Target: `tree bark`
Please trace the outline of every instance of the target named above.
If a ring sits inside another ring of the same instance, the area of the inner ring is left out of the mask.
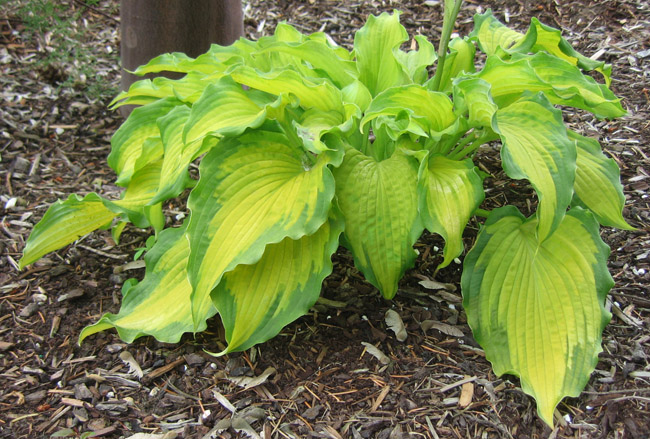
[[[171,52],[185,52],[188,56],[195,57],[207,51],[212,43],[228,45],[243,35],[243,13],[241,0],[121,0],[121,52],[122,70],[121,89],[126,90],[135,81],[142,78],[125,71],[134,69],[161,54]]]

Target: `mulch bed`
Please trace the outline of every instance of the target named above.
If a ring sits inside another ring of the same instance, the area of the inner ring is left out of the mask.
[[[649,262],[650,104],[650,7],[642,0],[583,1],[468,0],[458,24],[460,34],[466,34],[477,9],[492,7],[498,17],[523,32],[533,16],[563,31],[577,50],[614,64],[613,89],[630,115],[615,121],[598,121],[583,112],[566,113],[569,124],[601,141],[608,155],[618,161],[627,199],[624,215],[637,231],[601,230],[612,251],[609,267],[616,282],[607,302],[615,316],[605,330],[601,360],[581,397],[562,401],[553,432],[536,417],[534,402],[519,389],[517,378],[495,376],[467,326],[459,292],[460,265],[454,264],[436,274],[437,284],[431,283],[442,243],[438,237],[425,235],[417,245],[420,255],[416,268],[406,274],[395,301],[387,302],[360,276],[344,249],[335,256],[334,274],[326,281],[322,298],[309,314],[286,327],[278,337],[245,352],[216,358],[205,353],[223,348],[223,333],[216,318],[204,332],[170,346],[145,337],[127,346],[111,331],[98,334],[77,346],[78,332],[106,312],[119,310],[121,284],[129,277],[142,277],[143,269],[123,270],[137,248],[143,246],[147,234],[131,227],[116,246],[107,230],[94,233],[19,272],[16,264],[31,228],[55,199],[95,191],[109,197],[119,195],[106,161],[110,138],[123,119],[106,108],[112,96],[91,97],[86,91],[92,77],[61,88],[76,66],[34,67],[49,49],[47,35],[28,40],[16,11],[20,1],[10,1],[0,13],[0,66],[3,104],[0,113],[0,438],[36,438],[52,436],[119,438],[141,433],[156,433],[160,437],[213,438],[251,437],[278,438],[650,438],[650,330]],[[303,32],[326,31],[338,42],[350,47],[354,32],[370,14],[399,8],[410,35],[421,33],[436,41],[441,29],[442,1],[245,1],[246,36],[254,39],[272,32],[277,22],[285,19]],[[71,14],[80,10],[79,26],[85,28],[83,44],[96,49],[96,73],[117,84],[120,74],[113,54],[118,52],[119,36],[116,2],[104,0],[91,7],[69,0]],[[490,176],[487,207],[513,203],[528,215],[530,187],[505,178],[496,152],[483,157]],[[399,343],[384,321],[391,308],[402,317],[409,335]],[[171,216],[183,213],[181,203],[167,205]],[[467,229],[467,247],[476,235],[476,222]]]

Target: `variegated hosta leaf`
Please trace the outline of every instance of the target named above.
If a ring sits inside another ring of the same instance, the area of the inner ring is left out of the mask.
[[[555,108],[541,95],[523,98],[507,107],[497,111],[493,123],[493,130],[500,135],[503,145],[501,153],[503,167],[509,177],[516,179],[528,179],[534,188],[539,199],[537,214],[539,218],[538,233],[540,242],[550,236],[560,223],[572,199],[575,174],[576,146],[567,136],[567,131],[563,122],[561,111]]]
[[[201,148],[202,139],[188,145],[182,140],[182,133],[191,111],[189,107],[182,105],[174,108],[165,116],[158,119],[158,124],[164,151],[160,172],[160,176],[158,185],[150,203],[158,203],[178,195],[186,188],[189,177],[187,169],[190,163],[196,156]]]
[[[356,57],[359,74],[359,79],[369,90],[374,97],[378,94],[388,88],[409,83],[410,81],[395,53],[399,48],[401,44],[408,40],[408,35],[405,29],[399,22],[399,12],[393,14],[383,13],[378,17],[371,15],[363,27],[356,32],[354,39],[354,53]]]
[[[301,117],[300,122],[294,122],[294,126],[296,130],[297,135],[302,139],[304,148],[313,153],[318,154],[329,149],[321,140],[321,137],[328,131],[333,129],[341,124],[341,117],[336,113],[324,112],[315,108],[305,111]]]
[[[37,260],[44,255],[60,248],[97,229],[107,225],[119,214],[126,214],[137,227],[145,228],[153,225],[156,230],[161,230],[164,225],[160,204],[149,205],[152,198],[157,191],[160,176],[161,162],[155,162],[144,167],[135,173],[121,199],[113,201],[101,197],[95,193],[91,193],[82,198],[74,194],[64,201],[59,200],[53,204],[34,228],[26,244],[20,263],[21,268]]]
[[[198,99],[205,88],[205,84],[217,79],[216,75],[208,75],[197,72],[191,72],[179,79],[172,79],[164,77],[157,77],[152,80],[148,79],[140,80],[135,82],[130,86],[128,91],[121,92],[110,104],[110,108],[114,109],[124,105],[144,105],[165,98],[176,98],[183,102],[191,104]]]
[[[319,80],[315,82],[292,70],[282,70],[274,72],[263,73],[246,66],[241,66],[230,73],[231,77],[237,82],[246,86],[275,95],[290,93],[296,96],[300,102],[300,106],[306,109],[315,108],[325,111],[337,112],[342,117],[345,113],[342,101],[341,91],[326,80]]]
[[[209,75],[214,74],[225,70],[230,66],[250,59],[250,54],[256,51],[258,48],[257,42],[252,41],[241,38],[228,46],[221,46],[214,43],[207,52],[194,59],[182,53],[170,53],[164,54],[152,59],[146,64],[137,68],[133,73],[140,76],[152,73],[166,72],[189,73],[197,72]]]
[[[90,193],[83,198],[73,194],[65,201],[59,200],[50,206],[44,216],[34,228],[29,236],[19,263],[21,269],[37,260],[46,254],[73,242],[79,238],[111,222],[117,214],[106,207],[101,197],[94,193]]]
[[[418,84],[424,84],[428,76],[427,67],[431,66],[437,60],[437,55],[433,44],[425,37],[421,35],[414,36],[414,41],[417,42],[418,49],[405,52],[399,50],[393,51],[403,70],[407,75],[411,82]]]
[[[353,82],[357,79],[358,73],[355,64],[347,59],[343,59],[331,48],[326,43],[321,41],[310,40],[297,44],[287,44],[277,43],[265,48],[264,52],[278,52],[290,55],[304,62],[308,63],[313,71],[312,75],[320,72],[320,76],[330,79],[337,87],[341,89]]]
[[[278,243],[267,246],[261,259],[252,265],[238,265],[233,271],[226,273],[211,295],[213,302],[218,310],[225,329],[228,346],[221,354],[243,350],[274,337],[284,326],[308,312],[320,295],[322,280],[332,272],[331,257],[338,247],[338,240],[343,228],[342,221],[332,218],[322,225],[314,234],[304,236],[296,240],[287,237]]]
[[[185,227],[166,229],[159,234],[157,242],[145,256],[147,269],[143,280],[126,291],[118,314],[106,313],[99,321],[83,329],[79,338],[80,343],[87,337],[95,333],[112,328],[116,329],[121,339],[128,343],[141,336],[150,335],[162,342],[175,343],[179,341],[183,333],[205,330],[206,320],[217,312],[214,307],[206,307],[201,315],[192,316],[191,295],[192,289],[187,277],[187,262],[189,255],[189,243],[185,235]]]
[[[470,36],[476,38],[482,50],[489,55],[503,53],[511,54],[518,53],[525,54],[530,52],[534,53],[544,51],[554,56],[564,60],[584,70],[594,70],[602,73],[608,86],[610,85],[611,66],[584,56],[573,49],[566,39],[561,36],[561,31],[541,23],[536,18],[532,18],[530,27],[525,35],[508,28],[493,16],[489,9],[483,14],[474,15],[475,29]]]
[[[200,140],[207,135],[231,135],[236,136],[242,133],[247,127],[256,128],[263,123],[266,117],[266,110],[250,99],[243,87],[228,77],[224,77],[206,87],[198,101],[192,106],[190,115],[184,127],[183,140],[187,145]]]
[[[386,90],[375,97],[366,111],[365,115],[361,122],[361,130],[369,122],[381,116],[392,116],[396,117],[403,113],[408,114],[411,120],[404,130],[414,132],[418,134],[422,133],[439,132],[449,127],[456,119],[451,101],[444,93],[431,91],[420,85],[411,84]],[[395,137],[399,136],[402,132],[394,133]]]
[[[161,135],[156,120],[165,115],[181,102],[174,98],[167,98],[135,109],[121,127],[116,131],[111,140],[111,152],[108,157],[108,163],[118,175],[117,184],[126,186],[136,170],[136,162],[143,153],[143,146],[147,139]]]
[[[392,298],[396,293],[399,281],[406,270],[412,266],[416,256],[413,246],[423,229],[419,218],[416,182],[417,182],[418,164],[416,159],[398,150],[389,158],[380,162],[348,146],[343,163],[333,171],[336,181],[336,193],[339,207],[344,218],[346,244],[352,252],[357,266],[369,282],[376,286],[386,298]]]
[[[497,54],[499,50],[508,51],[521,42],[524,37],[524,34],[511,29],[503,24],[494,17],[489,8],[484,14],[474,14],[474,29],[470,35],[470,37],[476,38],[481,50],[488,55]],[[533,44],[529,42],[529,48]]]
[[[189,277],[193,288],[192,299],[194,315],[202,317],[211,306],[210,292],[219,282],[224,274],[240,264],[253,264],[259,260],[268,244],[276,243],[287,237],[294,239],[313,234],[327,220],[334,194],[334,180],[327,166],[336,156],[335,151],[323,153],[316,158],[289,143],[285,137],[277,133],[258,131],[242,136],[210,151],[202,160],[200,167],[201,178],[189,197],[188,206],[192,210],[187,233],[191,250],[188,266]]]
[[[126,190],[124,191],[122,199],[114,201],[104,200],[105,205],[114,212],[126,214],[131,222],[137,227],[142,228],[146,228],[151,225],[158,231],[164,227],[164,218],[161,211],[162,207],[160,203],[151,204],[151,201],[158,191],[161,174],[161,169],[162,161],[160,160],[145,166],[134,173]]]
[[[550,100],[555,103],[565,105],[570,105],[588,110],[598,117],[603,118],[611,118],[623,116],[627,112],[622,108],[619,98],[605,85],[597,83],[592,77],[585,75],[579,76],[579,70],[569,62],[552,56],[542,52],[530,58],[531,66],[542,80],[552,85],[556,99],[551,96]]]
[[[481,203],[485,196],[482,185],[482,179],[471,160],[459,161],[451,160],[439,155],[425,157],[420,166],[418,184],[420,210],[424,225],[430,232],[440,234],[445,240],[445,246],[443,251],[444,259],[438,268],[447,267],[463,250],[462,233],[472,214]]]
[[[581,69],[589,71],[595,70],[602,74],[608,87],[611,82],[611,74],[612,66],[601,61],[597,61],[587,57],[575,51],[568,41],[561,36],[561,31],[552,27],[540,23],[538,19],[533,17],[531,20],[531,25],[526,35],[527,39],[533,33],[535,43],[532,49],[534,52],[541,51],[545,51],[552,55],[567,61],[573,65],[577,65]]]
[[[569,139],[576,141],[577,146],[576,175],[574,187],[575,192],[573,204],[583,206],[590,210],[602,225],[628,230],[633,229],[624,219],[621,213],[625,202],[625,198],[620,180],[620,170],[614,160],[605,156],[602,152],[600,145],[596,140],[582,136],[572,131],[568,131]]]
[[[531,56],[522,57],[517,55],[512,61],[505,61],[495,56],[489,57],[485,66],[477,76],[491,84],[491,94],[500,107],[507,105],[521,96],[524,92],[543,92],[552,103],[580,108],[591,112],[598,118],[610,118],[619,117],[625,114],[618,98],[603,84],[599,84],[592,78],[583,74],[578,68],[563,60],[541,52]]]
[[[520,377],[523,390],[536,399],[540,417],[552,427],[554,407],[566,396],[576,397],[581,393],[598,361],[602,332],[610,317],[604,306],[606,296],[613,283],[606,266],[609,249],[600,239],[598,224],[590,213],[579,208],[571,209],[553,234],[542,243],[536,237],[537,221],[535,217],[526,220],[514,207],[508,206],[491,212],[475,246],[465,258],[462,279],[463,302],[474,336],[484,349],[497,375],[514,374]]]
[[[446,58],[440,83],[439,90],[446,93],[452,90],[452,81],[462,72],[471,73],[475,71],[474,61],[476,48],[473,43],[463,38],[453,38],[449,44],[449,53]]]
[[[360,112],[364,112],[372,100],[372,96],[367,88],[364,84],[359,81],[355,81],[341,90],[343,100],[346,106],[352,104],[356,105]]]
[[[463,113],[467,110],[469,126],[474,127],[478,126],[488,128],[492,127],[492,119],[498,108],[494,102],[490,93],[491,84],[479,78],[473,77],[460,77],[454,84],[454,103],[459,112]]]

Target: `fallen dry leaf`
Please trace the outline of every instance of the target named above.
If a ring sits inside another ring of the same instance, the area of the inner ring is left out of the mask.
[[[396,311],[390,309],[385,312],[385,322],[389,328],[395,333],[397,340],[401,342],[405,341],[408,335],[401,317]]]

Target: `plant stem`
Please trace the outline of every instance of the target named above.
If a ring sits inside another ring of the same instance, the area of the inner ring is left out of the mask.
[[[285,117],[276,119],[287,138],[291,143],[295,147],[302,151],[304,163],[311,167],[315,162],[314,156],[307,151],[301,138],[297,134],[291,121],[294,119],[289,120]]]
[[[482,209],[478,208],[474,211],[474,215],[477,216],[485,218],[487,218],[490,213],[489,211]]]
[[[438,62],[433,80],[432,91],[439,91],[441,81],[449,42],[452,31],[462,3],[462,0],[454,0],[454,1],[451,11],[448,10],[449,6],[449,0],[444,1],[445,8],[442,33],[438,52]]]
[[[475,140],[468,146],[464,146],[461,142],[447,157],[453,160],[459,160],[466,156],[470,155],[478,149],[482,145],[492,140],[494,140],[498,137],[496,135],[490,132],[486,132]]]
[[[472,132],[461,140],[461,138],[464,133],[456,138],[452,140],[455,140],[446,145],[444,149],[441,149],[440,153],[444,155],[448,154],[453,150],[454,152],[460,148],[462,148],[470,142],[475,140],[477,137],[476,132]]]

